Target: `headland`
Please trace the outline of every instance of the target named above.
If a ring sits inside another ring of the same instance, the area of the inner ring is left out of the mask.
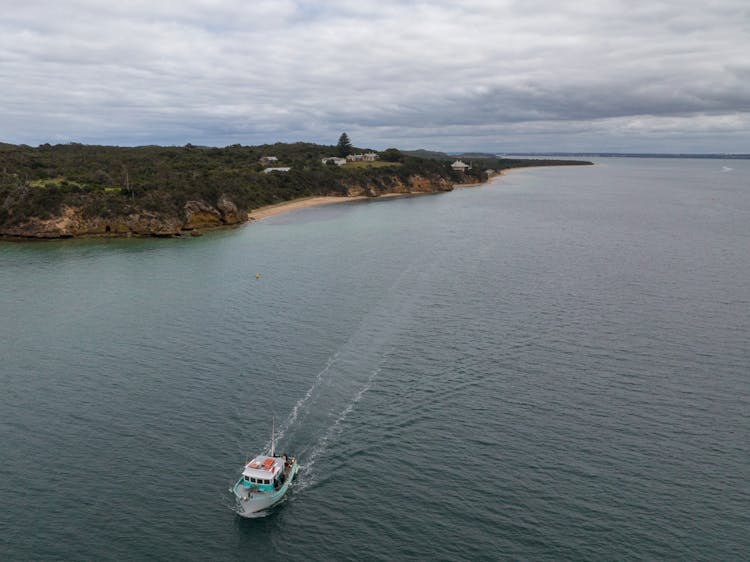
[[[390,149],[381,152],[354,148],[349,156],[335,156],[337,147],[304,143],[246,146],[234,145],[223,148],[187,146],[179,147],[121,147],[74,144],[29,146],[0,144],[0,237],[18,239],[49,239],[87,236],[110,237],[146,236],[159,237],[195,236],[212,229],[232,226],[299,208],[372,198],[446,192],[457,186],[479,185],[506,170],[526,167],[591,164],[583,161],[496,158],[491,155],[452,155],[420,151],[413,153]]]

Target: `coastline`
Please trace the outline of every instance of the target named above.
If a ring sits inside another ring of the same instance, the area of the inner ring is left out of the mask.
[[[527,169],[532,168],[538,168],[536,167],[519,167],[517,168],[509,168],[498,171],[489,176],[487,180],[483,182],[465,183],[458,183],[453,185],[454,189],[465,188],[472,188],[490,184],[504,176],[507,172]]]
[[[530,166],[528,167],[506,168],[498,171],[489,176],[487,180],[483,182],[465,183],[458,183],[453,185],[454,189],[465,188],[471,188],[478,187],[492,183],[508,173],[508,172],[528,169],[533,168],[537,168],[539,167]],[[553,167],[551,166],[544,166],[547,167]]]
[[[247,224],[270,217],[302,209],[319,206],[385,198],[408,197],[433,194],[438,192],[431,193],[385,193],[376,197],[364,196],[312,196],[295,199],[261,207],[248,212],[248,219]],[[509,172],[526,170],[539,168],[541,166],[527,166],[503,169],[490,176],[485,182],[465,183],[453,183],[453,189],[478,187],[492,183]],[[560,166],[543,166],[546,167],[564,167]]]
[[[376,197],[364,196],[314,196],[295,199],[261,207],[248,212],[248,221],[244,224],[247,224],[273,216],[302,209],[333,204],[346,203],[367,200],[373,200],[386,198],[407,197],[418,195],[422,195],[424,193],[386,193]]]
[[[273,216],[297,210],[311,207],[355,201],[359,200],[370,199],[370,197],[364,196],[356,196],[352,197],[340,196],[309,196],[260,207],[248,212],[248,222],[252,222]]]
[[[386,193],[375,197],[365,196],[312,196],[295,199],[261,207],[248,212],[247,224],[273,216],[306,208],[326,205],[385,198],[408,197],[433,194],[438,192],[415,192],[411,193]],[[453,183],[453,189],[478,187],[492,183],[508,173],[547,167],[566,167],[566,163],[561,165],[525,166],[508,168],[497,171],[484,182],[467,183]]]
[[[124,231],[116,226],[110,227],[109,222],[103,219],[95,221],[94,228],[87,232],[53,232],[45,226],[40,232],[0,233],[0,240],[6,241],[43,240],[78,238],[118,238],[135,236],[140,237],[161,237],[200,236],[205,232],[236,227],[281,214],[317,206],[387,198],[412,197],[446,192],[460,188],[473,188],[498,181],[506,172],[541,167],[539,166],[521,166],[497,171],[483,182],[461,183],[448,184],[437,190],[430,184],[431,190],[425,190],[424,182],[414,182],[408,185],[399,185],[403,188],[417,190],[390,192],[377,195],[360,195],[342,196],[338,195],[318,196],[309,196],[264,206],[246,212],[238,212],[237,207],[231,205],[238,220],[209,224],[203,223],[175,226],[174,221],[168,223],[166,228],[152,229],[152,225],[146,223],[145,230],[138,229],[129,231]],[[221,213],[209,206],[207,213],[212,212],[211,220]],[[67,218],[70,223],[70,217],[58,217],[59,221]],[[198,202],[199,211],[205,211]],[[67,209],[72,212],[76,209]]]

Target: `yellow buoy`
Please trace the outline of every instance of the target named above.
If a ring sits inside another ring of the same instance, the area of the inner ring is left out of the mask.
[[[256,279],[259,279],[260,278],[260,274],[258,273],[256,273]]]

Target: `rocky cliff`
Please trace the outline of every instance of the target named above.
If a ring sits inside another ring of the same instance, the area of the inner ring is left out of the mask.
[[[346,190],[346,195],[351,197],[358,196],[364,196],[375,197],[387,194],[408,194],[429,193],[451,191],[454,185],[448,179],[440,177],[429,178],[418,175],[412,175],[405,181],[395,176],[380,177],[369,181],[360,181],[349,184],[345,184]]]
[[[86,215],[81,208],[73,205],[64,205],[59,215],[44,219],[32,216],[16,225],[0,229],[0,235],[22,238],[69,238],[79,236],[144,236],[167,237],[193,234],[201,229],[213,228],[241,223],[247,221],[247,212],[239,210],[235,204],[225,196],[221,196],[215,207],[203,201],[188,201],[184,206],[181,216],[173,216],[141,209],[123,216],[109,218]]]
[[[243,223],[248,220],[248,212],[240,209],[226,195],[222,195],[214,206],[202,200],[187,201],[179,214],[172,215],[141,209],[116,217],[91,216],[75,203],[63,204],[59,213],[49,218],[29,217],[11,226],[0,227],[0,235],[8,237],[38,239],[67,238],[82,236],[102,236],[107,237],[140,236],[169,237],[199,234],[202,230]],[[406,181],[394,176],[379,177],[367,180],[348,183],[344,185],[346,196],[364,196],[375,197],[386,194],[410,194],[449,191],[454,187],[449,180],[439,177],[429,178],[413,174]]]

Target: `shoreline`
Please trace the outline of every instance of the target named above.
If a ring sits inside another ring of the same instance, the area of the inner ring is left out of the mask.
[[[435,192],[389,193],[382,194],[375,197],[367,196],[309,196],[264,206],[248,212],[248,220],[243,224],[249,224],[270,217],[298,210],[320,206],[369,200],[412,197],[424,195],[431,195],[447,192],[437,191]],[[524,169],[525,168],[510,168],[494,174],[484,182],[478,182],[467,184],[457,183],[453,185],[453,189],[478,187],[489,184],[500,178],[508,171]]]
[[[71,236],[23,236],[0,234],[0,240],[17,242],[70,239],[77,238],[100,238],[113,239],[137,237],[189,237],[200,236],[205,232],[236,228],[270,217],[303,209],[333,204],[350,203],[360,201],[412,197],[447,192],[443,191],[386,193],[374,197],[362,195],[356,196],[309,196],[264,206],[248,211],[246,220],[235,224],[221,224],[206,226],[176,234],[126,234],[90,233]],[[452,185],[453,189],[466,188],[472,188],[494,183],[508,172],[541,167],[563,167],[551,165],[552,166],[526,166],[503,169],[495,173],[484,182],[464,183],[456,183]]]
[[[533,168],[550,167],[563,167],[564,165],[558,166],[534,166],[516,167],[503,169],[496,172],[490,176],[488,178],[485,182],[477,182],[465,184],[454,184],[454,189],[465,188],[472,188],[490,184],[507,174],[508,172],[526,170]]]
[[[386,193],[376,197],[366,196],[312,196],[295,199],[261,207],[248,212],[248,220],[243,224],[249,224],[270,217],[298,210],[320,206],[368,200],[376,200],[389,198],[406,197],[417,195],[421,195],[424,193]]]
[[[309,196],[260,207],[248,212],[248,220],[243,224],[248,224],[266,218],[298,210],[319,206],[367,200],[376,200],[386,198],[413,197],[423,195],[431,195],[445,192],[416,192],[412,193],[386,193],[375,197],[365,196]],[[494,182],[510,172],[552,167],[568,167],[567,163],[558,165],[524,166],[507,168],[497,171],[484,182],[464,183],[453,183],[453,189],[480,187]]]
[[[264,206],[252,210],[248,212],[248,220],[245,224],[281,214],[301,209],[319,206],[363,200],[372,198],[365,196],[356,196],[352,197],[342,196],[309,196]]]

